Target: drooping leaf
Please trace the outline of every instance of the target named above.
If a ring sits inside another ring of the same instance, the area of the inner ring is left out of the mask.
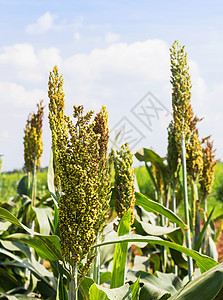
[[[128,284],[120,287],[111,289],[100,286],[94,283],[94,284],[91,285],[89,292],[89,300],[108,300],[106,299],[112,300],[116,299],[117,300],[128,300],[132,299],[131,293],[131,289]]]
[[[30,261],[31,259],[31,255],[30,248],[25,244],[21,242],[15,241],[12,242],[8,240],[3,240],[3,239],[0,241],[4,248],[10,251],[22,251],[26,256]]]
[[[26,244],[35,249],[38,254],[40,257],[45,259],[54,261],[58,260],[62,260],[62,258],[60,248],[59,238],[56,236],[35,236],[33,237],[29,235],[21,233],[16,233],[6,237],[5,239],[13,241],[18,241]]]
[[[150,162],[156,165],[164,165],[163,160],[159,155],[152,150],[150,149],[145,148],[141,148],[139,149],[138,149],[135,155],[136,157],[139,161]]]
[[[138,205],[143,207],[146,211],[158,213],[168,218],[168,219],[182,228],[185,229],[187,228],[187,225],[175,214],[169,209],[159,203],[149,199],[145,196],[143,194],[135,192],[136,200],[135,205]]]
[[[223,299],[223,264],[218,264],[218,265],[207,271],[190,282],[185,286],[178,292],[168,299],[171,300],[183,300],[187,299],[200,300],[200,299],[204,300]]]
[[[52,209],[50,207],[40,208],[32,207],[32,208],[36,214],[37,219],[39,224],[40,232],[43,235],[48,235],[50,232],[50,225],[49,220],[51,220],[52,222],[53,218]]]
[[[60,246],[60,241],[59,237],[54,235],[50,236],[45,236],[33,231],[23,224],[14,216],[8,211],[2,208],[0,208],[0,217],[5,219],[18,226],[26,230],[33,237],[32,239],[34,240],[33,245],[35,244],[37,248],[36,249],[42,253],[46,250],[47,250],[47,256],[48,256],[50,252],[52,254],[50,256],[52,260],[62,259],[61,251]],[[27,243],[28,239],[31,244],[31,242],[27,235],[26,237],[23,236],[24,240],[25,238]],[[14,238],[16,239],[16,237],[14,234]],[[23,241],[18,239],[17,239],[19,241]]]
[[[141,289],[140,291],[139,300],[151,299],[156,300],[165,300],[167,299],[172,295],[168,292],[167,292],[164,290],[149,283],[146,283]]]
[[[56,293],[56,289],[45,277],[53,278],[52,277],[52,273],[45,269],[45,267],[36,261],[34,261],[31,263],[23,259],[16,255],[15,255],[8,251],[4,249],[0,248],[0,253],[1,253],[13,259],[15,261],[10,261],[2,262],[1,265],[7,265],[16,266],[22,268],[28,268],[32,274],[40,280],[45,286],[46,287],[51,289],[53,293]]]
[[[120,236],[122,237],[117,237],[116,239],[110,240],[105,241],[100,244],[92,246],[92,248],[100,246],[112,244],[116,243],[131,242],[147,242],[151,244],[155,244],[168,247],[174,249],[192,257],[197,263],[199,268],[200,268],[201,273],[202,273],[217,265],[217,262],[215,261],[211,258],[207,256],[201,254],[195,251],[182,246],[162,239],[158,237],[152,236],[147,236],[133,235],[129,234],[131,235]]]

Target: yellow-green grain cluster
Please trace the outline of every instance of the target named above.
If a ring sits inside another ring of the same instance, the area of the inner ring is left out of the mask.
[[[182,134],[184,135],[186,141],[188,141],[190,137],[191,132],[190,131],[190,123],[193,118],[193,113],[190,102],[191,96],[191,83],[189,73],[189,68],[187,65],[187,54],[184,50],[185,47],[180,45],[178,41],[175,41],[171,50],[170,48],[171,69],[172,77],[171,75],[172,91],[172,101],[173,113],[175,136],[176,142],[180,152],[180,146],[181,142]]]
[[[175,178],[175,174],[179,165],[180,159],[180,157],[177,145],[176,146],[175,135],[174,126],[173,121],[171,121],[168,127],[168,139],[167,154],[167,158],[168,168],[167,166],[168,178],[171,180],[174,176]]]
[[[215,157],[215,151],[213,148],[213,142],[211,142],[207,139],[206,141],[205,139],[205,146],[206,147],[202,148],[203,157],[203,161],[202,180],[200,181],[200,185],[201,193],[205,196],[206,196],[211,193],[213,184],[214,182],[214,170],[216,165],[219,160],[216,160]]]
[[[37,113],[31,113],[28,118],[24,132],[25,132],[23,144],[24,144],[24,156],[25,164],[24,168],[26,172],[30,172],[32,173],[34,169],[34,165],[35,163],[36,167],[37,170],[40,166],[41,162],[41,158],[43,150],[42,132],[43,112],[44,107],[43,106],[43,101],[41,101],[37,106]]]
[[[121,147],[120,151],[116,151],[116,154],[114,159],[115,177],[115,185],[116,197],[115,208],[119,218],[121,219],[127,211],[128,209],[132,208],[132,223],[133,221],[133,210],[135,202],[135,193],[134,180],[133,159],[133,155],[130,150],[127,143]]]
[[[107,211],[110,194],[110,189],[108,171],[107,146],[108,140],[107,112],[104,106],[93,122],[91,121],[93,110],[83,115],[83,106],[74,106],[73,116],[76,122],[75,125],[68,116],[64,115],[64,105],[63,82],[61,76],[60,78],[56,67],[53,72],[50,76],[49,84],[50,110],[49,119],[52,132],[54,158],[56,165],[56,175],[60,184],[61,194],[59,201],[59,226],[61,238],[61,247],[63,257],[72,265],[79,262],[86,257],[96,240],[97,236],[104,226],[107,216]],[[84,273],[89,268],[89,264],[93,261],[91,256],[83,269]]]

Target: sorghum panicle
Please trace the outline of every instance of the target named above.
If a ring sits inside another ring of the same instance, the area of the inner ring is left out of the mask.
[[[42,132],[43,112],[44,107],[43,106],[43,101],[39,101],[41,102],[37,105],[37,113],[31,113],[28,118],[24,132],[25,132],[23,144],[24,144],[24,156],[25,164],[24,168],[26,172],[30,172],[32,173],[34,169],[34,164],[36,161],[36,168],[37,170],[40,166],[41,162],[41,158],[43,150]]]
[[[115,175],[115,185],[116,197],[115,208],[119,218],[121,219],[130,207],[132,210],[132,223],[134,219],[133,210],[135,202],[135,193],[134,180],[133,159],[133,155],[130,150],[127,143],[121,147],[120,151],[116,151],[116,155],[114,159]]]
[[[168,172],[168,176],[170,180],[174,177],[175,177],[175,173],[177,170],[179,165],[180,157],[178,149],[176,143],[175,138],[175,134],[173,121],[171,121],[168,128],[168,141],[167,154]]]
[[[64,97],[62,84],[63,84],[62,78],[58,74],[58,70],[54,68],[53,74],[50,75],[49,86],[50,106],[49,104],[50,113],[49,117],[52,133],[54,157],[56,165],[56,174],[62,192],[59,201],[59,226],[61,238],[61,248],[63,257],[72,265],[78,263],[87,256],[99,233],[103,229],[107,216],[107,211],[110,194],[110,189],[108,173],[107,147],[108,137],[107,113],[104,107],[96,117],[95,121],[91,122],[93,110],[83,116],[83,106],[74,106],[73,116],[76,121],[75,125],[68,116],[64,115]],[[85,265],[80,271],[86,272],[92,262],[94,257],[90,257]]]
[[[171,55],[170,53],[171,63],[171,69],[172,77],[171,75],[172,91],[172,102],[174,123],[176,143],[180,153],[180,147],[182,135],[183,132],[186,142],[190,137],[190,123],[193,118],[193,113],[192,108],[190,103],[191,95],[191,83],[189,73],[189,68],[187,65],[187,55],[184,50],[185,47],[180,45],[178,41],[175,41],[173,44],[172,49],[170,49]]]
[[[213,142],[210,142],[209,139],[204,140],[205,144],[206,144],[204,148],[202,148],[203,158],[203,163],[202,178],[200,182],[200,186],[201,192],[204,196],[210,194],[212,190],[212,188],[214,181],[214,170],[216,165],[219,160],[216,160],[215,157],[215,149],[213,149]]]

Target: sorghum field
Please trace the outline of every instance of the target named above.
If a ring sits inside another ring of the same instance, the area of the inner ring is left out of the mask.
[[[201,120],[193,112],[191,97],[191,84],[185,48],[175,41],[170,50],[173,118],[168,127],[168,145],[165,158],[149,148],[138,149],[136,153],[132,153],[127,143],[118,150],[115,144],[108,150],[109,133],[108,122],[109,115],[104,105],[99,112],[85,112],[83,106],[73,106],[73,119],[65,115],[65,99],[63,89],[63,79],[56,65],[50,73],[48,85],[49,107],[49,125],[52,135],[52,145],[48,169],[41,169],[41,157],[43,152],[42,127],[44,112],[43,102],[38,103],[36,111],[30,114],[24,124],[24,169],[0,174],[0,299],[48,299],[65,300],[88,299],[92,300],[103,299],[162,299],[201,300],[223,299],[223,266],[220,262],[223,257],[222,245],[223,207],[223,165],[215,156],[215,147],[208,131],[206,137],[200,137],[197,125]],[[141,167],[133,168],[133,156],[141,163]]]

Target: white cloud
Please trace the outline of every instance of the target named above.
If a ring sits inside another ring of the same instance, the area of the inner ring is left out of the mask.
[[[31,44],[25,43],[23,44],[17,44],[10,46],[4,47],[3,51],[0,55],[0,65],[1,71],[0,76],[0,80],[9,81],[17,81],[30,82],[36,84],[46,81],[46,77],[55,64],[61,65],[62,59],[60,55],[59,49],[53,47],[46,49],[42,49],[36,52],[34,48]]]
[[[43,98],[46,98],[47,94],[47,91],[46,91],[39,89],[28,90],[24,88],[25,87],[14,82],[2,81],[1,80],[0,85],[1,104],[3,107],[4,103],[8,105],[9,105],[11,110],[20,108],[25,107],[30,107],[28,108],[34,107],[39,100]],[[13,111],[16,112],[16,110]]]
[[[74,33],[74,39],[77,41],[79,41],[81,36],[80,37],[80,33],[79,32],[75,32],[77,33]]]
[[[36,103],[43,98],[47,103],[47,85],[49,72],[56,63],[59,67],[60,74],[63,74],[67,114],[72,115],[72,105],[84,104],[86,110],[92,109],[99,110],[102,104],[107,106],[109,113],[109,121],[111,129],[124,115],[148,136],[137,146],[146,147],[153,146],[158,153],[165,156],[166,130],[168,119],[157,119],[152,132],[148,131],[131,113],[131,108],[150,90],[167,108],[171,109],[170,61],[169,56],[169,46],[166,42],[157,39],[131,43],[133,44],[119,43],[112,44],[104,49],[95,48],[88,53],[78,53],[63,59],[58,48],[48,48],[37,51],[31,44],[17,44],[9,47],[5,47],[0,55],[0,103],[4,118],[0,119],[0,127],[2,131],[8,131],[15,136],[15,140],[19,138],[14,132],[12,118],[20,119],[20,128],[22,133],[28,113],[35,109]],[[222,149],[223,158],[223,149],[221,145],[221,139],[219,128],[223,126],[222,107],[223,84],[216,86],[210,91],[200,73],[199,67],[195,61],[189,61],[192,84],[192,106],[199,117],[206,117],[201,123],[201,137],[215,132],[214,138],[216,147]],[[48,148],[50,139],[44,142]],[[10,117],[6,116],[6,111],[10,111]],[[46,119],[45,131],[48,130]]]
[[[54,24],[54,22],[57,17],[57,16],[50,13],[51,12],[46,12],[45,14],[39,17],[35,23],[26,26],[26,33],[31,34],[40,34],[52,29],[56,29],[60,28],[58,26]]]
[[[106,33],[105,40],[107,43],[114,43],[120,40],[120,36],[118,34],[112,33],[108,33],[107,35]]]

